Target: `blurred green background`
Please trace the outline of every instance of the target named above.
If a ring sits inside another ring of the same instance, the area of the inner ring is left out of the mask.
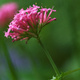
[[[57,11],[56,13],[52,13],[51,17],[56,17],[57,19],[57,20],[52,22],[44,27],[40,34],[40,37],[43,43],[50,53],[54,61],[61,72],[75,69],[80,67],[80,0],[44,0],[0,0],[0,5],[5,4],[3,3],[13,2],[17,2],[18,6],[19,4],[19,9],[23,8],[25,9],[31,5],[31,6],[36,3],[37,3],[37,5],[49,8],[52,8],[54,5],[54,9],[58,10]],[[0,80],[12,80],[11,73],[4,55],[5,45],[3,39],[4,38],[5,41],[9,52],[10,54],[11,59],[16,69],[17,75],[19,78],[19,80],[50,80],[54,74],[55,77],[54,69],[53,71],[53,69],[47,58],[44,53],[44,52],[41,47],[38,43],[36,39],[33,38],[29,40],[27,44],[25,44],[25,41],[17,41],[13,43],[11,38],[6,38],[3,36],[5,35],[0,33],[0,36],[3,37],[3,38],[0,38]],[[80,80],[80,71],[75,72],[65,77],[63,80]],[[4,27],[7,27],[1,32],[7,31],[8,25]]]

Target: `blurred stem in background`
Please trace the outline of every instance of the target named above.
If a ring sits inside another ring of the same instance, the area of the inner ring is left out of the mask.
[[[10,70],[10,74],[12,75],[12,79],[10,80],[18,80],[17,73],[16,75],[16,70],[14,66],[10,57],[10,55],[6,45],[6,41],[4,39],[3,30],[0,30],[0,39],[2,40],[0,40],[3,51],[4,55],[5,55],[6,61]]]
[[[45,53],[51,64],[56,74],[56,76],[60,76],[60,75],[59,71],[54,62],[48,51],[44,46],[39,37],[38,35],[37,39],[39,43],[43,49]]]

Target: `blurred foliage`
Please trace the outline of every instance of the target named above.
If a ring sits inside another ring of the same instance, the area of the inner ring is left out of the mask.
[[[40,6],[46,7],[48,8],[50,7],[51,9],[53,5],[55,10],[56,8],[57,12],[52,14],[51,16],[57,18],[57,20],[52,22],[44,27],[40,35],[41,39],[45,46],[49,51],[52,54],[50,54],[53,58],[53,59],[61,72],[63,71],[72,70],[80,67],[80,31],[80,0],[74,0],[76,1],[70,0],[11,0],[0,0],[0,5],[5,4],[3,3],[13,2],[17,2],[19,6],[19,9],[23,8],[25,9],[31,5],[35,4],[36,3]],[[18,41],[13,43],[9,37],[8,39],[4,37],[5,41],[5,42],[10,53],[11,58],[14,65],[17,70],[17,75],[19,76],[19,80],[49,80],[51,79],[54,74],[55,76],[54,70],[53,70],[51,65],[45,55],[41,47],[38,43],[36,39],[32,38],[26,45],[25,42],[26,41]],[[6,61],[4,54],[3,54],[4,52],[2,48],[2,45],[0,45],[0,80],[11,80],[11,75],[7,64]],[[73,73],[72,74],[65,77],[64,80],[79,80],[80,78],[80,71]],[[8,26],[4,26],[6,27],[2,30],[1,28],[1,31],[2,33],[7,30]],[[2,40],[4,39],[0,38],[0,42],[2,42]],[[0,34],[0,36],[4,36],[4,34]]]

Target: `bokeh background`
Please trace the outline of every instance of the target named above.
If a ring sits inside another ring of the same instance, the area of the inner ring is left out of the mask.
[[[43,43],[50,53],[53,59],[60,71],[61,72],[75,69],[80,67],[80,0],[0,0],[0,5],[2,5],[5,3],[11,2],[15,2],[18,4],[19,8],[19,9],[23,8],[25,9],[31,5],[31,6],[36,3],[37,3],[37,5],[49,8],[50,7],[51,9],[53,5],[55,10],[56,9],[58,11],[50,16],[58,18],[57,19],[57,20],[52,22],[44,27],[40,34],[40,37]],[[50,80],[54,74],[55,77],[55,75],[54,71],[45,54],[44,53],[43,49],[41,47],[38,43],[36,39],[33,38],[29,40],[27,44],[25,44],[25,41],[17,41],[13,43],[11,38],[5,38],[4,35],[4,31],[7,31],[8,25],[8,24],[2,29],[1,27],[0,34],[0,80],[13,80],[12,77],[8,64],[6,58],[8,59],[8,54],[5,55],[6,51],[8,50],[11,60],[12,61],[14,66],[15,66],[16,72],[19,79],[20,80]],[[63,80],[80,80],[80,71],[75,72],[65,77]]]

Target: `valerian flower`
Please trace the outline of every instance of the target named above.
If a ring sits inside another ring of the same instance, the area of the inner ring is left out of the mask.
[[[49,8],[48,9],[46,8],[40,8],[39,6],[33,5],[33,7],[30,6],[30,7],[25,10],[23,9],[19,10],[19,14],[18,12],[14,17],[13,20],[9,25],[8,31],[4,33],[6,34],[5,35],[6,37],[11,36],[11,37],[13,40],[13,42],[19,40],[26,40],[26,41],[33,37],[37,38],[43,27],[47,24],[54,20],[56,20],[56,18],[51,18],[50,16],[52,12],[56,12],[57,11]]]
[[[14,14],[16,14],[18,7],[17,3],[13,2],[9,3],[7,3],[1,6],[0,7],[0,26],[2,27],[6,25],[4,24],[7,24],[14,16]]]

